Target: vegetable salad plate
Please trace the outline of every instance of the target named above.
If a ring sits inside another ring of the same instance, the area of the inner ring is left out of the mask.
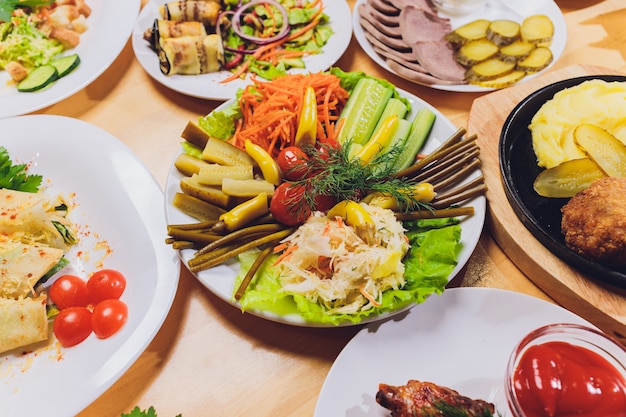
[[[66,51],[65,55],[76,53],[80,59],[80,64],[73,72],[59,79],[44,89],[33,92],[18,92],[14,83],[9,82],[10,78],[6,71],[0,71],[0,117],[7,117],[20,115],[36,111],[52,105],[69,97],[87,86],[106,70],[122,51],[129,37],[140,9],[140,0],[88,0],[87,3],[93,11],[87,19],[88,30],[81,34],[80,42],[74,49]]]
[[[567,263],[599,280],[626,288],[626,271],[610,267],[584,257],[566,246],[561,229],[561,209],[569,199],[541,197],[532,187],[537,176],[543,169],[530,161],[536,161],[532,140],[532,135],[528,127],[535,113],[558,92],[564,89],[575,86],[592,79],[599,79],[609,82],[613,81],[624,82],[626,77],[607,75],[605,76],[585,76],[563,80],[544,87],[531,94],[517,104],[504,123],[501,133],[499,147],[500,172],[502,176],[505,193],[512,208],[524,226],[548,249]]]
[[[486,210],[486,199],[482,194],[462,204],[474,207],[474,215],[461,218],[461,230],[460,249],[457,254],[457,264],[448,276],[448,282],[464,267],[475,248],[483,228]],[[231,261],[212,268],[195,273],[197,279],[218,297],[236,307],[241,308],[240,303],[234,299],[235,281],[241,267],[237,261]],[[434,112],[436,118],[429,137],[424,147],[423,152],[427,153],[434,150],[458,129],[442,113],[423,100],[409,93],[399,90],[400,95],[408,99],[411,104],[411,111],[413,115],[421,108],[427,108]],[[173,165],[169,173],[165,189],[166,199],[166,215],[168,224],[181,224],[198,222],[194,219],[183,213],[172,204],[175,194],[180,191],[180,181],[183,176]],[[336,324],[318,323],[305,320],[300,314],[293,313],[281,315],[266,311],[246,309],[247,312],[269,320],[298,326],[315,327],[336,327]],[[366,317],[358,324],[374,321],[396,314],[413,306],[413,303],[408,306],[380,314]],[[194,256],[195,251],[191,249],[184,249],[179,252],[182,259],[185,264]],[[471,171],[465,181],[470,181],[482,175],[479,168]],[[221,105],[214,111],[219,111],[233,104],[233,99]],[[343,322],[338,326],[354,325],[350,322]]]
[[[561,307],[527,295],[498,289],[476,288],[452,288],[407,312],[401,319],[393,319],[366,326],[348,343],[335,360],[321,389],[314,414],[315,417],[335,416],[356,417],[387,417],[389,412],[377,403],[375,398],[379,384],[404,385],[411,379],[430,382],[457,390],[460,394],[494,403],[498,412],[504,417],[509,416],[505,395],[505,373],[509,356],[518,342],[531,331],[546,324],[564,322],[591,325],[586,321]]]
[[[144,32],[152,26],[155,19],[160,17],[159,7],[169,0],[151,0],[144,7],[140,13],[134,28],[132,36],[132,43],[137,59],[146,72],[155,80],[161,84],[177,92],[194,97],[205,99],[225,101],[235,96],[237,90],[249,83],[250,75],[227,82],[221,82],[233,74],[229,71],[220,71],[196,75],[164,75],[160,70],[158,57],[144,38]],[[323,12],[329,16],[329,23],[333,33],[322,49],[322,53],[310,55],[303,58],[306,67],[289,69],[287,73],[304,73],[324,71],[329,68],[343,55],[349,44],[352,34],[352,30],[350,18],[350,10],[345,0],[325,0]]]
[[[179,261],[174,252],[162,241],[165,222],[162,209],[163,194],[158,184],[140,160],[119,140],[97,127],[71,118],[43,115],[28,115],[0,120],[0,128],[5,134],[2,143],[15,163],[28,164],[29,174],[43,175],[42,191],[54,195],[71,196],[74,208],[70,212],[70,220],[77,226],[79,241],[76,247],[66,253],[71,268],[85,277],[99,269],[108,268],[120,271],[127,278],[126,288],[120,299],[128,305],[128,319],[120,331],[107,339],[99,339],[93,334],[76,346],[63,348],[55,338],[50,325],[49,341],[0,354],[0,389],[2,416],[30,416],[51,414],[68,416],[77,414],[97,398],[122,376],[153,339],[169,312],[177,287],[179,272]]]
[[[510,0],[488,0],[482,10],[463,15],[450,14],[442,11],[437,12],[439,16],[450,20],[452,30],[478,19],[484,19],[492,21],[498,19],[509,19],[516,22],[521,23],[525,17],[536,14],[546,15],[552,21],[554,28],[554,34],[550,47],[553,57],[552,64],[538,73],[527,75],[516,83],[525,82],[546,71],[562,55],[567,39],[567,29],[564,18],[557,4],[551,0],[530,0],[526,1]],[[357,0],[354,7],[352,16],[354,34],[357,41],[368,56],[382,68],[398,76],[419,84],[439,90],[462,92],[478,92],[491,91],[495,89],[471,84],[447,84],[443,83],[433,84],[412,80],[410,76],[404,75],[390,67],[385,58],[376,51],[372,42],[368,39],[361,23],[360,7],[370,0]]]

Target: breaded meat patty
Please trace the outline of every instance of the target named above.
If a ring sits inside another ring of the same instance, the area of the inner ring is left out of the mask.
[[[626,267],[626,178],[606,177],[595,181],[589,188],[578,193],[561,209],[562,215],[561,229],[568,247],[583,256],[608,266],[619,268]]]

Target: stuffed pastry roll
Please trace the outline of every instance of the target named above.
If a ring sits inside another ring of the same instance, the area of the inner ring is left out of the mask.
[[[165,39],[161,38],[158,52],[159,56],[160,68],[163,74],[168,75],[178,74],[193,75],[215,72],[220,70],[224,60],[224,52],[221,37],[216,34],[211,34],[206,36],[186,36],[175,38],[169,38]]]
[[[46,310],[46,294],[41,294],[35,298],[26,298],[17,300],[0,298],[0,353],[4,352],[45,340],[48,338],[48,324]]]
[[[148,41],[152,49],[156,51],[161,39],[173,38],[185,36],[206,36],[207,34],[205,27],[201,22],[195,21],[176,21],[159,19],[155,19],[153,26],[145,31],[143,37],[147,41]]]
[[[215,26],[222,6],[220,1],[187,0],[179,1],[169,2],[159,7],[159,11],[163,20],[184,21],[199,21],[206,25]]]

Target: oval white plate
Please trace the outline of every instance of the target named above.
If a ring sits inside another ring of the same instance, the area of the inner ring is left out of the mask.
[[[509,416],[504,389],[505,371],[509,355],[517,343],[531,330],[550,323],[565,322],[592,325],[576,315],[558,306],[530,296],[505,290],[481,288],[456,288],[446,290],[441,296],[431,296],[427,302],[412,309],[403,317],[367,326],[352,339],[337,357],[322,387],[313,417],[339,416],[352,417],[388,417],[390,413],[375,401],[379,383],[403,385],[411,379],[431,382],[456,389],[460,394],[493,402],[503,417]]]
[[[475,215],[466,218],[462,218],[461,249],[458,255],[458,263],[449,277],[449,281],[464,267],[477,244],[484,225],[486,210],[486,200],[484,196],[480,196],[463,204],[475,208]],[[225,301],[240,309],[240,304],[233,299],[234,282],[239,270],[239,262],[231,262],[195,274],[196,278],[211,291]],[[410,100],[412,107],[412,112],[408,117],[414,116],[418,109],[425,107],[431,109],[436,115],[436,119],[428,141],[425,145],[424,152],[428,152],[435,149],[458,129],[439,111],[423,100],[407,92],[399,90],[400,94]],[[165,192],[166,204],[166,215],[168,224],[192,223],[197,221],[177,210],[171,203],[175,194],[181,190],[179,186],[182,176],[172,164],[167,180]],[[270,320],[299,326],[318,327],[336,327],[331,325],[324,325],[306,322],[300,315],[293,315],[279,316],[262,311],[252,310],[245,311]],[[364,319],[360,324],[380,320],[412,307],[411,305],[403,309]],[[184,250],[179,253],[185,265],[193,256],[194,250]],[[481,171],[477,168],[467,181],[480,175]],[[216,111],[233,102],[229,101],[218,107]],[[344,325],[352,325],[350,322]]]
[[[555,30],[553,41],[550,47],[553,54],[553,62],[549,67],[535,74],[524,77],[518,84],[532,79],[544,72],[556,62],[563,52],[567,38],[567,27],[563,16],[558,6],[551,0],[488,0],[484,8],[478,12],[460,16],[439,12],[440,16],[448,17],[451,21],[453,29],[478,18],[491,20],[500,19],[509,19],[520,22],[527,16],[534,14],[545,14],[553,21]],[[384,58],[377,54],[368,40],[359,22],[359,16],[358,7],[369,0],[357,0],[353,10],[353,28],[355,37],[365,53],[381,67],[398,76],[403,77],[389,67]],[[482,87],[477,85],[469,85],[421,84],[435,89],[460,92],[479,92],[492,91],[495,89]],[[511,8],[505,4],[510,2]]]
[[[228,83],[220,83],[231,74],[228,70],[208,74],[194,75],[179,75],[165,76],[159,69],[158,57],[143,38],[144,31],[152,26],[154,19],[159,17],[158,6],[168,2],[168,0],[152,0],[144,6],[140,13],[134,28],[132,36],[132,44],[136,57],[146,72],[159,83],[177,92],[197,98],[216,100],[228,100],[235,96],[238,89],[248,84],[250,78],[234,80]],[[352,33],[350,10],[345,0],[324,0],[324,11],[330,18],[330,24],[334,33],[323,49],[323,53],[309,56],[304,58],[306,67],[302,69],[291,69],[289,73],[304,73],[324,71],[331,67],[342,56],[349,44]]]
[[[81,35],[81,41],[75,49],[66,52],[66,54],[77,53],[81,60],[79,67],[70,74],[60,79],[48,88],[37,92],[25,93],[18,92],[14,84],[6,85],[10,78],[5,70],[0,72],[0,117],[16,116],[36,111],[57,103],[79,91],[88,85],[106,70],[122,51],[130,35],[134,23],[139,12],[141,0],[86,0],[93,11],[87,21],[89,27],[87,31]]]
[[[70,348],[61,348],[55,340],[40,344],[32,353],[22,354],[23,348],[0,356],[0,392],[2,416],[30,416],[52,414],[62,416],[75,415],[96,399],[122,375],[145,349],[158,331],[169,311],[177,288],[180,264],[175,252],[164,241],[165,220],[163,210],[163,194],[158,184],[143,164],[123,143],[99,128],[78,120],[59,116],[30,115],[0,120],[0,130],[7,133],[2,142],[14,162],[30,164],[29,172],[43,175],[47,193],[68,195],[74,192],[77,206],[71,213],[71,218],[79,227],[80,244],[66,255],[75,270],[85,270],[85,276],[101,267],[117,269],[127,277],[127,287],[121,299],[128,305],[128,320],[120,332],[108,339],[100,340],[93,334],[80,344]],[[107,257],[96,244],[105,240],[112,251]],[[76,256],[82,250],[83,256]]]

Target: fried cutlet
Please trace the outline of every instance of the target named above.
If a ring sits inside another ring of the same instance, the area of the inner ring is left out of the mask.
[[[591,186],[575,195],[561,208],[562,216],[561,227],[567,247],[577,252],[582,256],[611,267],[620,268],[626,267],[626,178],[606,177],[595,181]]]

